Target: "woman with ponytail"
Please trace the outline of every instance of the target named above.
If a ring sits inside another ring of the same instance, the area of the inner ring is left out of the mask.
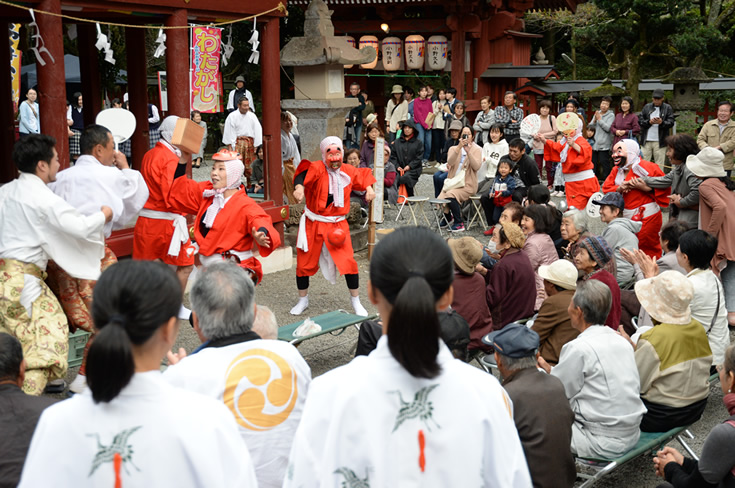
[[[20,483],[20,487],[55,486],[94,487],[101,486],[161,486],[194,487],[257,486],[248,451],[239,434],[232,413],[220,402],[170,386],[161,378],[160,363],[176,340],[179,328],[177,315],[181,302],[181,289],[177,276],[162,263],[127,260],[113,265],[100,276],[94,291],[92,314],[98,332],[89,349],[87,361],[87,380],[89,389],[44,411],[35,430]]]
[[[376,349],[368,356],[359,356],[352,361],[313,380],[291,451],[289,470],[283,487],[329,487],[360,482],[365,486],[499,486],[530,487],[531,483],[524,455],[512,417],[512,404],[495,378],[454,358],[441,339],[437,312],[445,309],[452,303],[454,264],[449,246],[435,233],[423,227],[403,227],[390,234],[377,245],[371,261],[368,295],[382,317],[383,332]]]

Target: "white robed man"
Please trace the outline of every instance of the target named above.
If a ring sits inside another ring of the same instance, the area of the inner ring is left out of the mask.
[[[281,111],[281,138],[282,160],[282,169],[283,191],[288,200],[289,204],[293,204],[298,203],[293,195],[294,189],[294,177],[296,169],[301,160],[301,157],[295,137],[292,133],[293,125],[293,121],[288,112]]]
[[[253,329],[256,313],[254,285],[243,269],[232,262],[220,262],[203,269],[192,286],[190,297],[193,309],[192,320],[196,331],[204,344],[188,357],[182,348],[177,354],[169,353],[169,366],[163,377],[174,386],[197,392],[224,402],[232,413],[239,426],[239,430],[248,447],[254,465],[259,487],[271,488],[282,487],[294,434],[299,424],[311,378],[310,368],[295,347],[284,341],[262,339]]]
[[[223,143],[242,155],[242,160],[245,167],[246,187],[250,186],[250,177],[252,173],[251,164],[256,158],[256,148],[262,144],[262,127],[257,117],[250,109],[250,102],[247,97],[241,97],[238,103],[238,109],[228,115],[225,124],[223,132]]]
[[[86,127],[80,138],[81,155],[73,167],[58,172],[56,181],[49,184],[49,188],[84,215],[93,215],[104,204],[113,210],[113,218],[104,227],[105,240],[109,238],[113,230],[122,229],[139,214],[149,196],[148,188],[140,172],[130,168],[126,156],[115,149],[114,137],[107,128],[95,124]],[[92,294],[95,281],[74,278],[53,262],[49,262],[47,282],[58,298],[67,317],[71,330],[81,329],[94,334],[95,329],[91,315]],[[86,358],[91,339],[85,348],[84,357],[77,377],[69,387],[75,393],[81,392],[86,385],[85,374]],[[100,264],[101,272],[118,260],[111,249],[106,245],[105,254]]]
[[[48,381],[63,378],[66,373],[68,362],[68,323],[60,304],[44,281],[47,264],[50,258],[74,278],[96,280],[100,273],[100,262],[104,255],[103,226],[112,219],[113,211],[109,206],[101,206],[98,211],[85,216],[51,191],[46,184],[55,181],[60,165],[54,139],[48,136],[32,134],[18,141],[13,150],[13,160],[20,172],[18,178],[0,188],[0,303],[0,332],[6,332],[16,337],[21,343],[26,364],[26,371],[23,388],[26,393],[37,395],[42,393]]]

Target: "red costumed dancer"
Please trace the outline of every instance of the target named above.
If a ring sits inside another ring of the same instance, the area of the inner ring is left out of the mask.
[[[199,182],[186,178],[177,178],[171,190],[171,199],[178,210],[197,215],[194,230],[194,237],[199,249],[199,257],[201,264],[205,267],[224,260],[231,260],[250,273],[253,282],[257,284],[262,280],[262,266],[253,253],[253,244],[258,243],[260,256],[266,257],[281,244],[280,236],[273,226],[271,217],[252,199],[248,196],[242,186],[241,181],[244,171],[244,166],[238,153],[224,149],[213,156],[214,163],[211,173],[211,181]]]
[[[170,143],[178,117],[169,115],[160,126],[160,141],[144,155],[141,169],[141,173],[149,190],[149,197],[136,222],[134,231],[133,258],[141,260],[160,260],[176,268],[176,272],[182,285],[182,290],[186,288],[188,277],[193,268],[195,248],[191,243],[184,214],[176,209],[170,200],[170,193],[175,179],[185,175],[187,158],[182,156],[181,151]],[[182,305],[179,315],[180,319],[188,319],[191,311]]]
[[[350,291],[353,309],[357,315],[368,316],[359,299],[359,280],[358,267],[354,258],[348,223],[346,217],[350,209],[350,194],[353,190],[366,192],[365,199],[371,202],[375,195],[371,185],[376,181],[370,168],[358,168],[343,164],[343,152],[342,141],[336,137],[327,137],[319,144],[324,160],[312,162],[304,159],[299,163],[294,179],[295,187],[294,196],[300,203],[306,196],[306,203],[300,223],[297,244],[297,283],[300,299],[290,312],[294,315],[300,315],[309,306],[308,295],[309,278],[319,269],[331,283],[335,284],[337,271],[345,276]]]
[[[603,185],[603,192],[607,193],[616,191],[623,194],[625,204],[624,217],[642,222],[642,227],[637,235],[639,242],[639,249],[649,256],[655,259],[660,258],[662,253],[659,235],[662,224],[662,218],[661,207],[668,207],[670,188],[661,189],[657,188],[647,192],[636,189],[631,185],[631,180],[645,176],[665,176],[657,164],[640,159],[640,147],[637,142],[631,139],[623,139],[614,146],[612,152],[612,158],[615,165]]]
[[[546,139],[542,136],[535,137],[536,140],[545,141],[544,152],[544,159],[548,161],[560,161],[564,177],[566,199],[569,207],[573,207],[584,211],[591,196],[599,190],[599,182],[594,173],[594,165],[592,161],[592,148],[581,134],[581,128],[564,132],[566,137],[560,142]]]

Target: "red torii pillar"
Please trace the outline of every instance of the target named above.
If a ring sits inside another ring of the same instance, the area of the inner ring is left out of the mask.
[[[0,93],[6,93],[6,97],[0,97],[0,122],[1,126],[0,135],[0,146],[3,148],[0,156],[0,183],[4,183],[12,181],[17,176],[17,170],[12,160],[12,151],[14,143],[14,114],[12,96],[12,90],[11,73],[9,69],[4,76],[0,74]],[[10,49],[0,51],[0,64],[9,67],[11,62]],[[4,22],[1,24],[5,32],[8,28],[8,24]],[[21,99],[25,96],[21,93]],[[16,76],[20,76],[19,72]]]
[[[452,14],[447,19],[447,26],[452,30],[451,39],[452,48],[451,71],[451,86],[457,90],[456,99],[464,101],[465,97],[465,29],[462,22],[461,15]]]
[[[44,67],[37,62],[38,74],[40,117],[42,132],[56,138],[56,146],[62,170],[69,167],[69,155],[68,126],[66,122],[66,108],[65,77],[62,21],[60,17],[39,13],[36,16],[38,26],[46,48],[56,61],[52,63],[50,57],[42,53],[43,58],[46,63]],[[38,10],[61,14],[60,0],[42,0]]]
[[[262,41],[260,45],[261,57],[261,84],[264,143],[266,147],[265,151],[267,178],[265,188],[266,200],[272,200],[276,207],[281,207],[283,200],[283,187],[281,167],[280,108],[280,62],[279,17],[270,17],[263,29]],[[283,222],[274,218],[274,225],[283,240]]]
[[[96,39],[96,30],[93,24],[87,23],[77,23],[78,34],[77,43],[79,53],[80,71],[81,79],[85,81],[82,85],[83,105],[83,113],[85,126],[95,123],[96,116],[102,110],[101,87],[101,83],[97,48],[95,47]]]
[[[144,154],[149,150],[149,128],[147,106],[148,102],[146,52],[144,29],[127,27],[125,31],[128,84],[129,110],[134,114],[136,121],[136,129],[131,139],[132,160],[131,164],[134,169],[140,170]]]
[[[189,29],[167,29],[166,34],[166,65],[168,114],[188,119],[190,115],[189,74]],[[187,9],[177,9],[166,20],[166,26],[188,26]],[[191,161],[187,165],[187,176],[191,178]]]

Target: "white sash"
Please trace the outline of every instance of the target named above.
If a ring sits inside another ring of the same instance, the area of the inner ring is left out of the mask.
[[[220,253],[216,253],[209,256],[199,255],[200,262],[205,268],[214,264],[228,259]],[[251,251],[241,251],[231,250],[226,252],[239,258],[241,262],[253,257],[254,257],[254,253]]]
[[[585,170],[580,172],[575,173],[563,174],[566,183],[573,182],[581,181],[589,179],[595,177],[594,170]]]
[[[185,217],[181,215],[169,212],[158,211],[144,208],[140,211],[140,216],[143,217],[159,220],[171,220],[174,230],[168,251],[168,255],[175,256],[179,255],[181,244],[187,242],[189,238],[188,230]]]

